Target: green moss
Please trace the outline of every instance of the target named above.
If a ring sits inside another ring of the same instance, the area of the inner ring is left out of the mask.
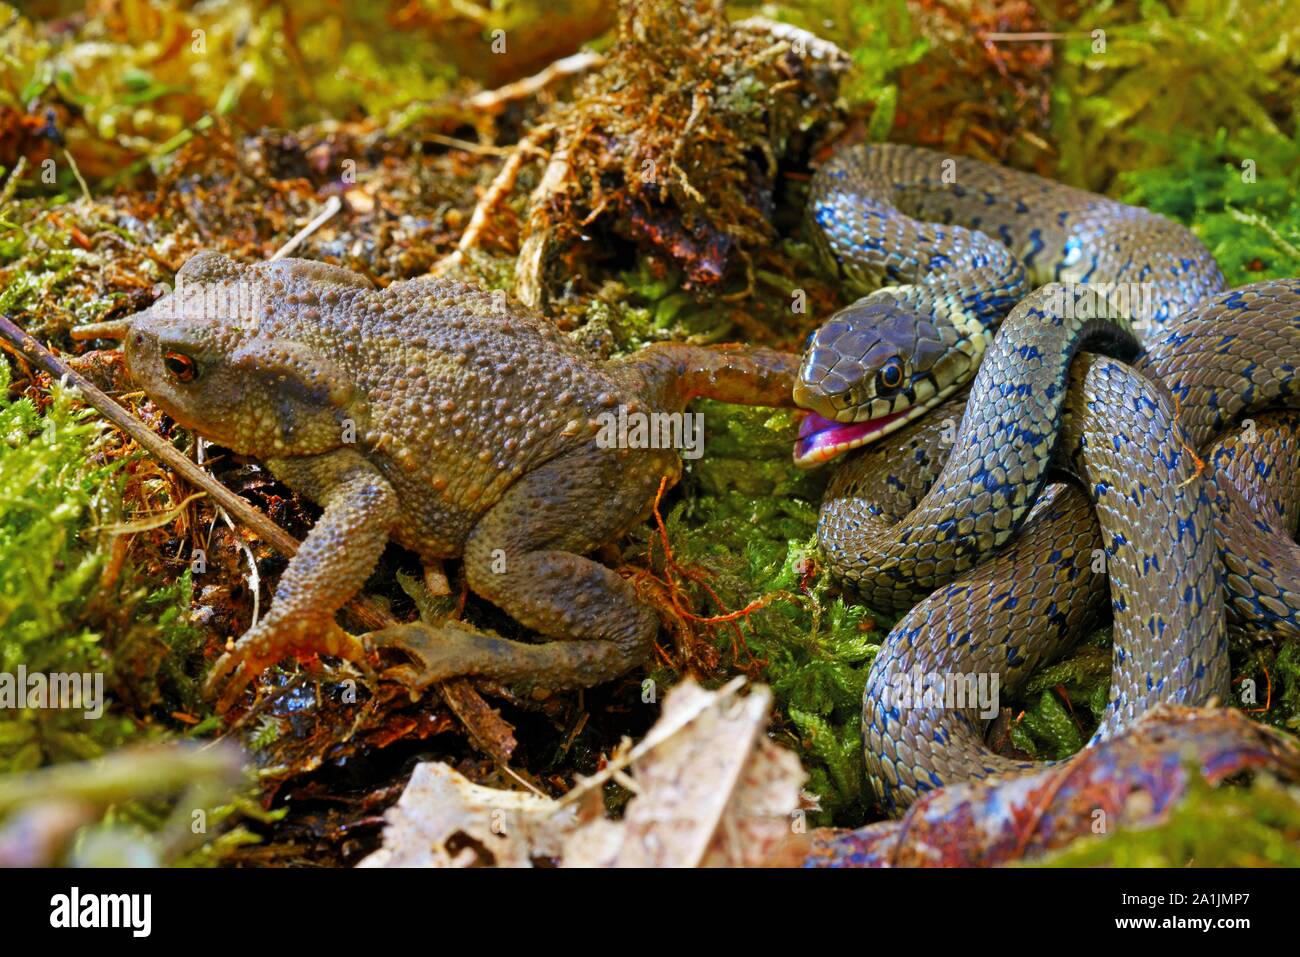
[[[778,733],[784,743],[796,749],[810,775],[809,790],[822,798],[818,823],[863,819],[871,799],[866,790],[858,731],[863,686],[882,633],[867,610],[834,594],[829,577],[817,561],[814,545],[817,509],[825,476],[796,469],[789,458],[795,432],[791,413],[702,402],[697,407],[705,414],[705,457],[689,465],[683,482],[684,494],[666,511],[665,524],[676,562],[708,571],[707,583],[724,607],[718,608],[701,585],[686,583],[700,614],[713,615],[738,609],[766,596],[771,602],[750,614],[740,625],[743,646],[726,626],[715,629],[713,639],[721,654],[719,674],[741,669],[756,672],[773,687],[778,711]],[[653,547],[655,534],[648,528],[637,542],[642,550]]]
[[[128,561],[106,582],[118,524],[123,516],[124,460],[117,437],[69,389],[55,383],[42,410],[29,398],[9,399],[10,366],[0,359],[0,673],[102,675],[103,713],[87,718],[85,708],[23,707],[0,709],[0,780],[12,789],[25,771],[116,754],[128,745],[177,737],[180,732],[148,719],[152,705],[203,715],[196,661],[205,635],[191,623],[191,580],[188,572],[165,583]],[[108,813],[82,830],[67,859],[81,863],[156,864],[183,854],[183,864],[210,864],[256,836],[226,824],[253,811],[251,792],[232,801],[228,770],[220,781],[174,806],[140,780],[140,798],[103,798]],[[196,835],[190,831],[189,807],[207,807],[206,832]],[[92,763],[78,780],[88,789],[107,766]],[[57,788],[43,793],[39,801],[56,802],[62,795]]]
[[[1060,759],[1076,752],[1083,746],[1084,738],[1080,726],[1055,693],[1044,691],[1039,695],[1035,706],[1024,712],[1021,718],[1011,729],[1011,738],[1018,747],[1034,757],[1049,759]]]
[[[1046,866],[1069,867],[1300,867],[1300,789],[1280,784],[1270,778],[1260,777],[1249,787],[1210,787],[1197,772],[1191,774],[1187,794],[1173,807],[1165,821],[1153,827],[1120,829],[1103,837],[1085,837],[1039,863]]]
[[[1292,140],[1247,132],[1231,135],[1222,127],[1213,136],[1203,139],[1184,134],[1165,138],[1149,133],[1145,138],[1166,144],[1178,158],[1161,166],[1127,172],[1121,176],[1125,200],[1146,207],[1191,225],[1215,256],[1231,285],[1300,275],[1300,163],[1300,132]]]
[[[131,568],[121,572],[107,595],[101,580],[110,556],[113,533],[106,529],[121,519],[123,481],[116,441],[105,425],[75,399],[75,392],[56,384],[42,412],[27,398],[8,400],[9,365],[0,361],[0,671],[15,675],[20,665],[29,673],[101,673],[107,694],[128,683],[133,697],[147,702],[156,698],[165,684],[180,704],[198,706],[194,683],[185,666],[202,637],[189,621],[190,585],[188,574],[164,586]],[[95,756],[135,738],[157,733],[110,704],[99,719],[86,719],[82,710],[42,708],[0,711],[0,769],[25,770],[47,763]]]
[[[1213,0],[1117,2],[1103,0],[1074,9],[1070,4],[1048,5],[1069,13],[1051,18],[1066,37],[1053,91],[1053,110],[1063,179],[1096,190],[1110,187],[1120,172],[1162,166],[1178,157],[1174,134],[1211,142],[1219,128],[1226,128],[1244,135],[1286,139],[1295,126],[1295,105],[1300,99],[1300,79],[1295,71],[1300,47],[1300,5],[1295,2],[1226,4]]]
[[[1281,646],[1274,659],[1273,693],[1279,719],[1275,719],[1274,723],[1294,733],[1300,733],[1300,639],[1290,637]]]
[[[107,551],[82,539],[86,527],[108,522],[121,492],[115,465],[91,464],[105,427],[74,402],[68,390],[56,386],[43,416],[27,398],[12,402],[2,398],[9,384],[9,367],[0,361],[0,529],[0,671],[15,673],[20,665],[32,672],[111,672],[113,664],[96,631],[85,623],[84,613],[106,559]],[[129,722],[107,716],[100,722],[85,721],[80,712],[24,709],[0,712],[0,765],[11,771],[32,768],[48,761],[88,756],[100,748],[120,743],[130,732]]]
[[[810,0],[796,3],[729,4],[733,9],[789,22],[837,44],[852,56],[853,70],[842,86],[841,91],[851,109],[871,108],[870,131],[874,140],[883,140],[892,126],[898,99],[897,73],[901,68],[917,63],[929,49],[930,43],[920,34],[906,0],[878,0],[866,3],[853,0]]]

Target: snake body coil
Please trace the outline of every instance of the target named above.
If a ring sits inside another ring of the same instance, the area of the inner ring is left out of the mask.
[[[873,664],[864,697],[863,734],[869,773],[886,806],[900,808],[931,787],[1022,767],[984,748],[980,709],[953,694],[953,685],[993,676],[1008,688],[1076,641],[1108,587],[1116,631],[1111,701],[1097,734],[1110,734],[1159,701],[1199,704],[1228,691],[1222,557],[1235,621],[1257,628],[1295,628],[1300,587],[1284,492],[1254,490],[1242,471],[1203,474],[1193,451],[1247,413],[1295,398],[1293,363],[1300,362],[1300,281],[1278,281],[1224,294],[1214,259],[1187,230],[1153,214],[1019,172],[903,146],[847,149],[819,172],[812,189],[810,216],[846,279],[860,287],[893,283],[837,313],[810,341],[795,398],[811,410],[795,455],[807,465],[874,441],[831,480],[818,534],[831,567],[879,610],[909,608]],[[1129,327],[1147,349],[1133,368],[1090,354],[1070,363],[1074,351],[1096,334],[1124,350]],[[1103,306],[1114,306],[1115,282],[1131,284],[1144,308],[1124,308],[1130,321],[1095,318],[1091,291],[1104,282]],[[892,433],[960,389],[979,365],[965,409],[951,399],[909,432]],[[1261,461],[1231,442],[1212,453],[1213,461]],[[1250,496],[1265,500],[1280,520],[1276,528],[1249,511]],[[1079,484],[1045,487],[1052,469],[1072,473]],[[1013,301],[1019,303],[994,339],[993,331]]]

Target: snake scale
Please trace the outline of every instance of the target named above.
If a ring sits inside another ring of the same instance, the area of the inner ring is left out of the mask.
[[[1115,637],[1110,700],[1093,740],[1111,736],[1156,703],[1204,704],[1229,692],[1227,632],[1295,633],[1300,624],[1300,552],[1294,542],[1300,469],[1296,413],[1268,409],[1295,406],[1300,392],[1300,280],[1268,281],[1229,291],[1211,254],[1187,229],[1153,213],[1026,173],[909,146],[877,145],[844,148],[813,177],[808,213],[822,251],[859,298],[809,337],[794,398],[806,410],[794,458],[807,467],[853,452],[830,479],[819,522],[819,543],[834,573],[876,610],[904,612],[872,665],[863,699],[863,740],[868,775],[887,810],[899,811],[932,787],[1029,767],[985,747],[977,681],[1012,690],[1038,666],[1063,654],[1110,607]]]

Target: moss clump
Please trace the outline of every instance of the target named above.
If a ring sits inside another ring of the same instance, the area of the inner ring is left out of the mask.
[[[1163,166],[1178,156],[1175,133],[1210,143],[1220,127],[1246,134],[1286,138],[1296,122],[1296,104],[1300,102],[1300,8],[1295,2],[1227,4],[1212,0],[1150,0],[1119,2],[1104,0],[1077,8],[1062,1],[1048,19],[1065,37],[1052,98],[1061,179],[1092,189],[1110,189],[1121,171]]]
[[[75,403],[68,391],[56,386],[43,416],[26,397],[10,403],[4,396],[9,384],[9,365],[0,363],[0,670],[13,675],[21,665],[31,672],[107,673],[114,666],[99,634],[83,616],[108,557],[107,548],[86,543],[81,536],[87,526],[107,524],[120,492],[116,465],[91,464],[97,445],[103,441],[105,427]],[[23,770],[52,761],[84,756],[119,743],[130,734],[130,722],[108,716],[99,723],[86,720],[80,711],[23,709],[0,712],[0,761],[7,770]]]
[[[840,115],[836,97],[846,58],[838,49],[812,36],[778,26],[775,31],[730,23],[719,0],[690,0],[682,3],[622,3],[614,42],[603,67],[578,85],[572,102],[561,103],[542,117],[543,128],[554,126],[550,161],[538,190],[531,196],[525,243],[521,250],[522,298],[536,304],[545,301],[543,286],[581,290],[581,276],[604,245],[588,241],[594,233],[616,237],[680,271],[685,289],[712,290],[731,277],[738,263],[752,279],[753,258],[776,238],[771,217],[779,167],[791,158],[797,161]]]
[[[293,3],[132,3],[97,4],[40,22],[22,16],[6,2],[0,5],[0,164],[10,165],[22,154],[35,165],[48,156],[60,159],[65,144],[89,181],[138,173],[185,142],[213,117],[237,117],[249,127],[272,126],[291,128],[322,119],[388,115],[410,104],[444,101],[462,73],[494,85],[538,69],[609,28],[613,14],[602,0],[557,0],[480,5],[453,2],[412,4],[397,0],[342,5],[331,0],[297,0]],[[447,110],[464,122],[465,111]]]
[[[1178,158],[1160,166],[1126,172],[1120,178],[1126,201],[1147,207],[1191,225],[1222,267],[1231,286],[1300,274],[1300,163],[1300,130],[1288,138],[1249,132],[1231,135],[1222,127],[1212,136],[1203,139],[1184,134],[1169,137],[1150,135],[1152,141],[1167,146]]]
[[[725,621],[694,623],[688,635],[709,645],[714,654],[681,648],[673,663],[679,667],[683,659],[721,675],[739,670],[758,675],[772,686],[783,722],[776,725],[780,739],[798,752],[811,777],[806,790],[821,796],[821,810],[816,823],[864,819],[871,798],[866,789],[858,729],[863,685],[882,634],[868,610],[837,595],[815,554],[814,539],[823,475],[796,470],[789,458],[795,430],[790,413],[703,402],[707,456],[690,465],[683,480],[684,495],[668,509],[663,521],[676,569],[668,567],[655,529],[636,535],[636,552],[652,554],[652,569],[659,577],[680,576],[687,603],[697,618],[725,617],[750,608],[749,612]]]
[[[162,681],[175,693],[192,686],[182,664],[198,645],[199,634],[189,622],[189,577],[164,585],[125,564],[124,542],[107,529],[121,518],[124,479],[119,444],[103,423],[75,400],[75,393],[55,383],[43,411],[30,398],[8,399],[9,364],[0,360],[0,671],[14,675],[21,665],[28,673],[102,674],[105,696],[118,696],[128,678],[132,697],[147,705],[157,696]],[[91,757],[158,730],[108,703],[101,718],[87,720],[82,709],[26,708],[0,710],[0,770],[25,770],[49,763]]]
[[[1152,827],[1122,829],[1102,837],[1086,837],[1038,863],[1046,867],[1300,867],[1300,789],[1281,784],[1268,777],[1257,778],[1250,787],[1212,787],[1197,773],[1190,773],[1187,793],[1169,812],[1164,822]]]

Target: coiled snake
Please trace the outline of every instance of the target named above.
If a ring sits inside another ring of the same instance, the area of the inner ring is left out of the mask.
[[[844,149],[814,177],[808,212],[823,250],[855,291],[875,290],[835,315],[809,339],[795,390],[795,401],[811,411],[801,426],[795,461],[812,466],[864,445],[833,475],[822,508],[818,540],[834,572],[879,611],[906,611],[873,664],[863,699],[863,739],[869,777],[886,807],[896,811],[930,788],[1027,766],[992,752],[983,744],[978,681],[1012,689],[1038,665],[1060,655],[1093,622],[1109,593],[1115,636],[1110,701],[1095,738],[1111,735],[1156,703],[1203,704],[1228,692],[1227,628],[1296,633],[1300,625],[1300,555],[1293,541],[1299,471],[1294,412],[1268,413],[1207,449],[1209,441],[1270,406],[1294,406],[1300,389],[1300,280],[1269,281],[1229,292],[1211,254],[1188,230],[1153,213],[1021,172],[911,147],[884,145]],[[1090,353],[1075,354],[1083,346],[1109,351],[1133,365]],[[1049,483],[1055,472],[1075,481]]]

